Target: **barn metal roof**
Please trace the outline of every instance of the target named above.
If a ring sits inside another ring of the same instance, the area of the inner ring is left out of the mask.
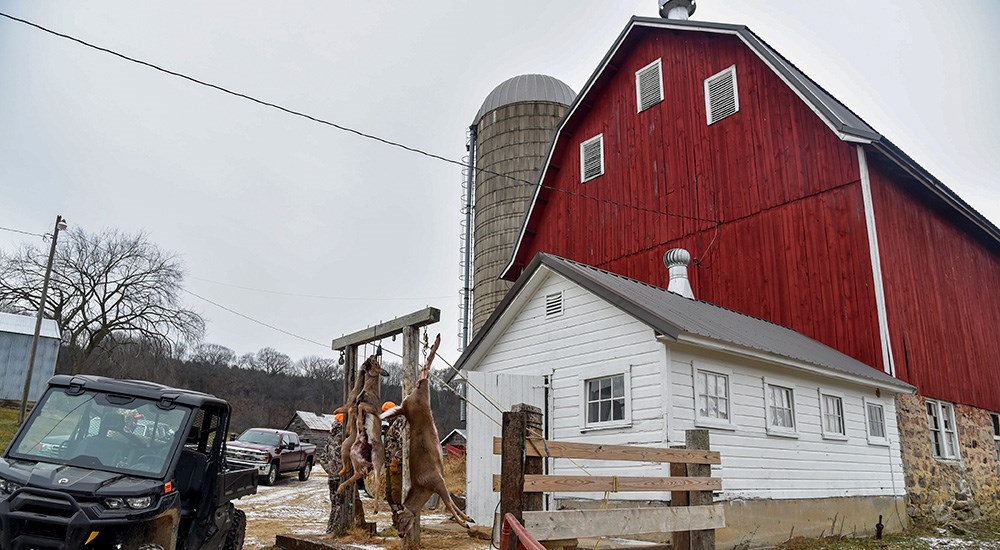
[[[519,102],[536,101],[548,101],[570,106],[577,94],[570,87],[561,81],[551,76],[539,74],[527,74],[513,77],[498,85],[486,98],[472,123],[476,125],[484,115],[503,106]]]
[[[548,268],[615,306],[661,334],[680,341],[687,334],[804,363],[853,378],[860,378],[905,392],[915,391],[914,387],[798,332],[776,324],[703,301],[689,299],[657,287],[587,265],[552,255],[540,253],[532,261],[456,364],[457,369],[462,367],[522,288],[542,265]]]
[[[0,333],[11,333],[32,336],[34,332],[36,317],[34,316],[5,313],[0,313]],[[61,337],[56,321],[48,319],[43,319],[40,333],[40,337],[47,338],[60,339]]]

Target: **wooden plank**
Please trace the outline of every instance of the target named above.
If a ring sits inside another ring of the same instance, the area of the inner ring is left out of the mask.
[[[540,408],[526,403],[518,403],[511,407],[511,412],[523,412],[525,416],[525,435],[543,436],[543,416]],[[539,511],[544,509],[544,494],[531,492],[523,494],[523,500],[522,511]],[[524,475],[537,475],[544,474],[544,458],[527,455],[524,459]]]
[[[718,529],[726,526],[723,505],[714,505],[674,508],[669,507],[629,508],[602,510],[564,510],[552,512],[524,512],[524,526],[538,541],[591,537],[612,536],[616,537],[649,533],[665,533],[691,529]]]
[[[350,346],[357,346],[383,339],[401,333],[405,327],[420,327],[435,323],[440,320],[440,310],[433,307],[428,307],[424,309],[356,332],[352,334],[337,338],[332,341],[332,349],[338,351]]]
[[[721,491],[721,479],[709,477],[690,477],[684,478],[662,477],[604,476],[535,475],[525,475],[524,492],[607,492],[678,491]],[[501,484],[499,475],[493,475],[493,491],[500,491]]]
[[[721,453],[713,451],[659,448],[564,442],[531,438],[526,443],[526,454],[530,457],[538,457],[613,460],[621,460],[649,462],[696,464],[721,464]],[[501,438],[494,438],[494,454],[499,455],[502,448]]]

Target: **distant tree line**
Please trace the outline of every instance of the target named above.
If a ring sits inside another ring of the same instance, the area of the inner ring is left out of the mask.
[[[205,322],[200,315],[182,306],[183,274],[181,259],[156,247],[143,233],[131,234],[111,229],[92,234],[76,227],[64,233],[57,246],[48,294],[42,304],[41,291],[48,255],[44,247],[26,244],[10,252],[0,250],[0,311],[33,315],[41,307],[46,317],[55,320],[64,339],[56,372],[67,374],[93,374],[117,378],[138,379],[213,394],[228,401],[234,410],[230,430],[238,432],[250,427],[283,428],[298,410],[327,414],[342,404],[344,369],[335,359],[311,356],[296,361],[270,346],[241,356],[226,346],[203,342]],[[439,430],[444,436],[458,424],[459,398],[434,384],[432,403]],[[401,398],[399,364],[386,364],[393,376],[383,383],[382,398],[399,403]]]

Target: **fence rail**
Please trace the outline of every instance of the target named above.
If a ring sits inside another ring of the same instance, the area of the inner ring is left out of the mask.
[[[515,522],[510,529],[521,528],[538,540],[576,539],[581,537],[634,535],[648,533],[674,533],[673,547],[677,550],[706,550],[715,547],[715,529],[725,527],[724,507],[713,503],[712,491],[721,490],[721,479],[711,477],[711,466],[721,464],[721,454],[709,450],[708,430],[687,430],[685,447],[670,449],[553,441],[527,436],[529,429],[539,434],[541,411],[533,407],[518,404],[512,411],[503,413],[503,437],[493,440],[494,454],[501,455],[501,474],[493,476],[493,489],[501,493],[500,510],[506,530],[508,516]],[[541,511],[541,492],[614,492],[632,492],[653,491],[671,493],[671,507],[620,508],[596,510]],[[542,474],[544,458],[565,458],[669,463],[671,476],[667,477],[546,475]],[[502,550],[513,550],[514,547],[501,546]]]

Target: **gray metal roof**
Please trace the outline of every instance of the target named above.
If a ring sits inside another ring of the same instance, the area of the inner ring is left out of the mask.
[[[321,431],[329,431],[331,428],[335,419],[333,414],[318,414],[306,411],[295,411],[295,413],[310,430]]]
[[[36,316],[21,315],[6,313],[0,313],[0,332],[26,335],[33,336],[34,330],[36,320]],[[43,319],[40,332],[40,337],[59,339],[61,338],[59,330],[56,321],[48,319]]]
[[[503,106],[519,102],[538,101],[547,101],[569,105],[573,102],[576,94],[570,87],[561,81],[551,76],[539,74],[529,74],[516,76],[505,81],[499,85],[486,97],[473,122],[476,125],[484,115]]]
[[[914,387],[819,342],[788,328],[706,302],[689,299],[660,288],[590,266],[541,252],[532,261],[500,305],[459,360],[456,366],[463,369],[465,361],[516,295],[540,266],[544,265],[622,310],[659,333],[676,339],[682,335],[693,335],[791,359],[854,377],[859,377],[907,392],[914,391]]]

